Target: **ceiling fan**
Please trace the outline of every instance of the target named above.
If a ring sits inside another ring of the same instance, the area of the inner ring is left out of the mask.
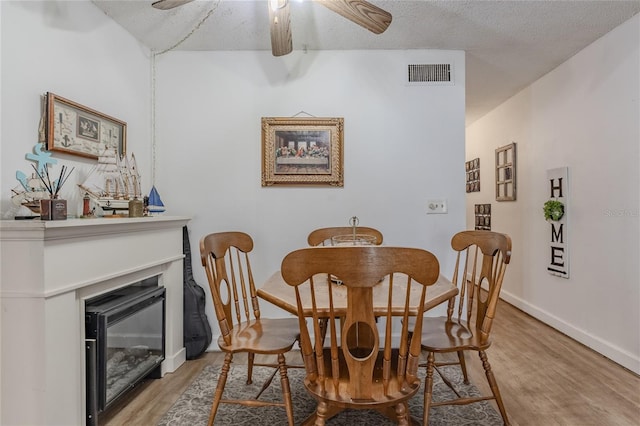
[[[376,34],[380,34],[386,30],[392,21],[392,17],[390,13],[364,0],[313,0],[351,21]],[[282,56],[292,52],[292,37],[290,23],[290,10],[289,6],[290,0],[268,0],[272,52],[274,56]],[[168,10],[188,3],[194,0],[159,0],[152,3],[153,8]]]

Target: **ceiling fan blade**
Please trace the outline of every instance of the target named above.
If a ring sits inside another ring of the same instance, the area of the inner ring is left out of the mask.
[[[271,43],[273,56],[282,56],[292,52],[292,36],[290,22],[290,15],[289,0],[272,0],[268,2],[270,25]]]
[[[157,9],[166,10],[174,8],[193,1],[194,0],[159,0],[152,3],[152,7],[153,7]]]
[[[392,17],[390,13],[364,0],[314,0],[349,20],[359,25],[376,34],[380,34],[386,30],[392,21]]]

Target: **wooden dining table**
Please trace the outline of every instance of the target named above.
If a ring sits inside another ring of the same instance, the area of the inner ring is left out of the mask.
[[[271,275],[257,292],[259,297],[297,316],[297,305],[294,288],[286,284],[279,270]],[[424,305],[425,311],[433,308],[457,295],[458,290],[447,277],[440,275],[436,283],[428,287]],[[346,310],[346,287],[327,279],[326,273],[314,278],[314,285],[319,286],[333,285],[334,309],[338,312]],[[386,315],[387,310],[389,283],[389,278],[385,277],[373,290],[374,314],[381,316]],[[403,287],[394,293],[391,307],[393,316],[404,316],[404,300],[406,284],[406,276],[402,274],[395,274],[394,279],[394,288]],[[412,285],[410,296],[411,300],[409,313],[410,317],[417,315],[421,289],[421,285]],[[311,297],[308,285],[299,286],[305,316],[311,316]],[[328,298],[317,297],[316,302],[319,314],[330,312]],[[318,294],[326,294],[326,292],[318,292]]]

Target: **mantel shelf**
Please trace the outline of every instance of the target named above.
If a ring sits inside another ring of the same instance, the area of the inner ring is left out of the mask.
[[[22,240],[43,239],[47,240],[65,238],[87,237],[126,232],[148,231],[156,229],[163,229],[186,225],[190,218],[179,216],[151,216],[139,218],[108,218],[74,219],[55,221],[27,220],[0,220],[0,240]]]

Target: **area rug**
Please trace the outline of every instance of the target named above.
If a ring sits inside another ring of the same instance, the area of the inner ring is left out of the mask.
[[[214,392],[221,366],[206,366],[201,373],[160,420],[157,426],[198,426],[207,424]],[[473,425],[478,426],[501,425],[502,419],[488,402],[482,402],[461,406],[445,406],[431,408],[429,425]],[[287,424],[285,409],[277,407],[265,407],[251,408],[233,404],[220,404],[215,420],[215,425],[263,425],[278,426]],[[232,365],[223,397],[227,399],[241,398],[250,395],[256,395],[264,382],[272,373],[273,369],[258,367],[254,368],[252,385],[246,385],[246,365]],[[316,405],[314,399],[307,394],[303,385],[304,369],[288,369],[294,409],[295,424],[299,424],[313,412]],[[346,410],[329,420],[328,425],[392,425],[393,423],[379,413],[369,410]],[[474,385],[463,385],[460,370],[456,367],[444,367],[445,374],[463,395],[478,396],[478,390]],[[456,397],[447,386],[443,384],[438,374],[434,374],[434,401]],[[281,401],[279,374],[276,375],[272,383],[259,399],[263,400]],[[409,403],[410,412],[413,417],[421,421],[423,402],[423,387]],[[421,368],[422,376],[425,369]]]

